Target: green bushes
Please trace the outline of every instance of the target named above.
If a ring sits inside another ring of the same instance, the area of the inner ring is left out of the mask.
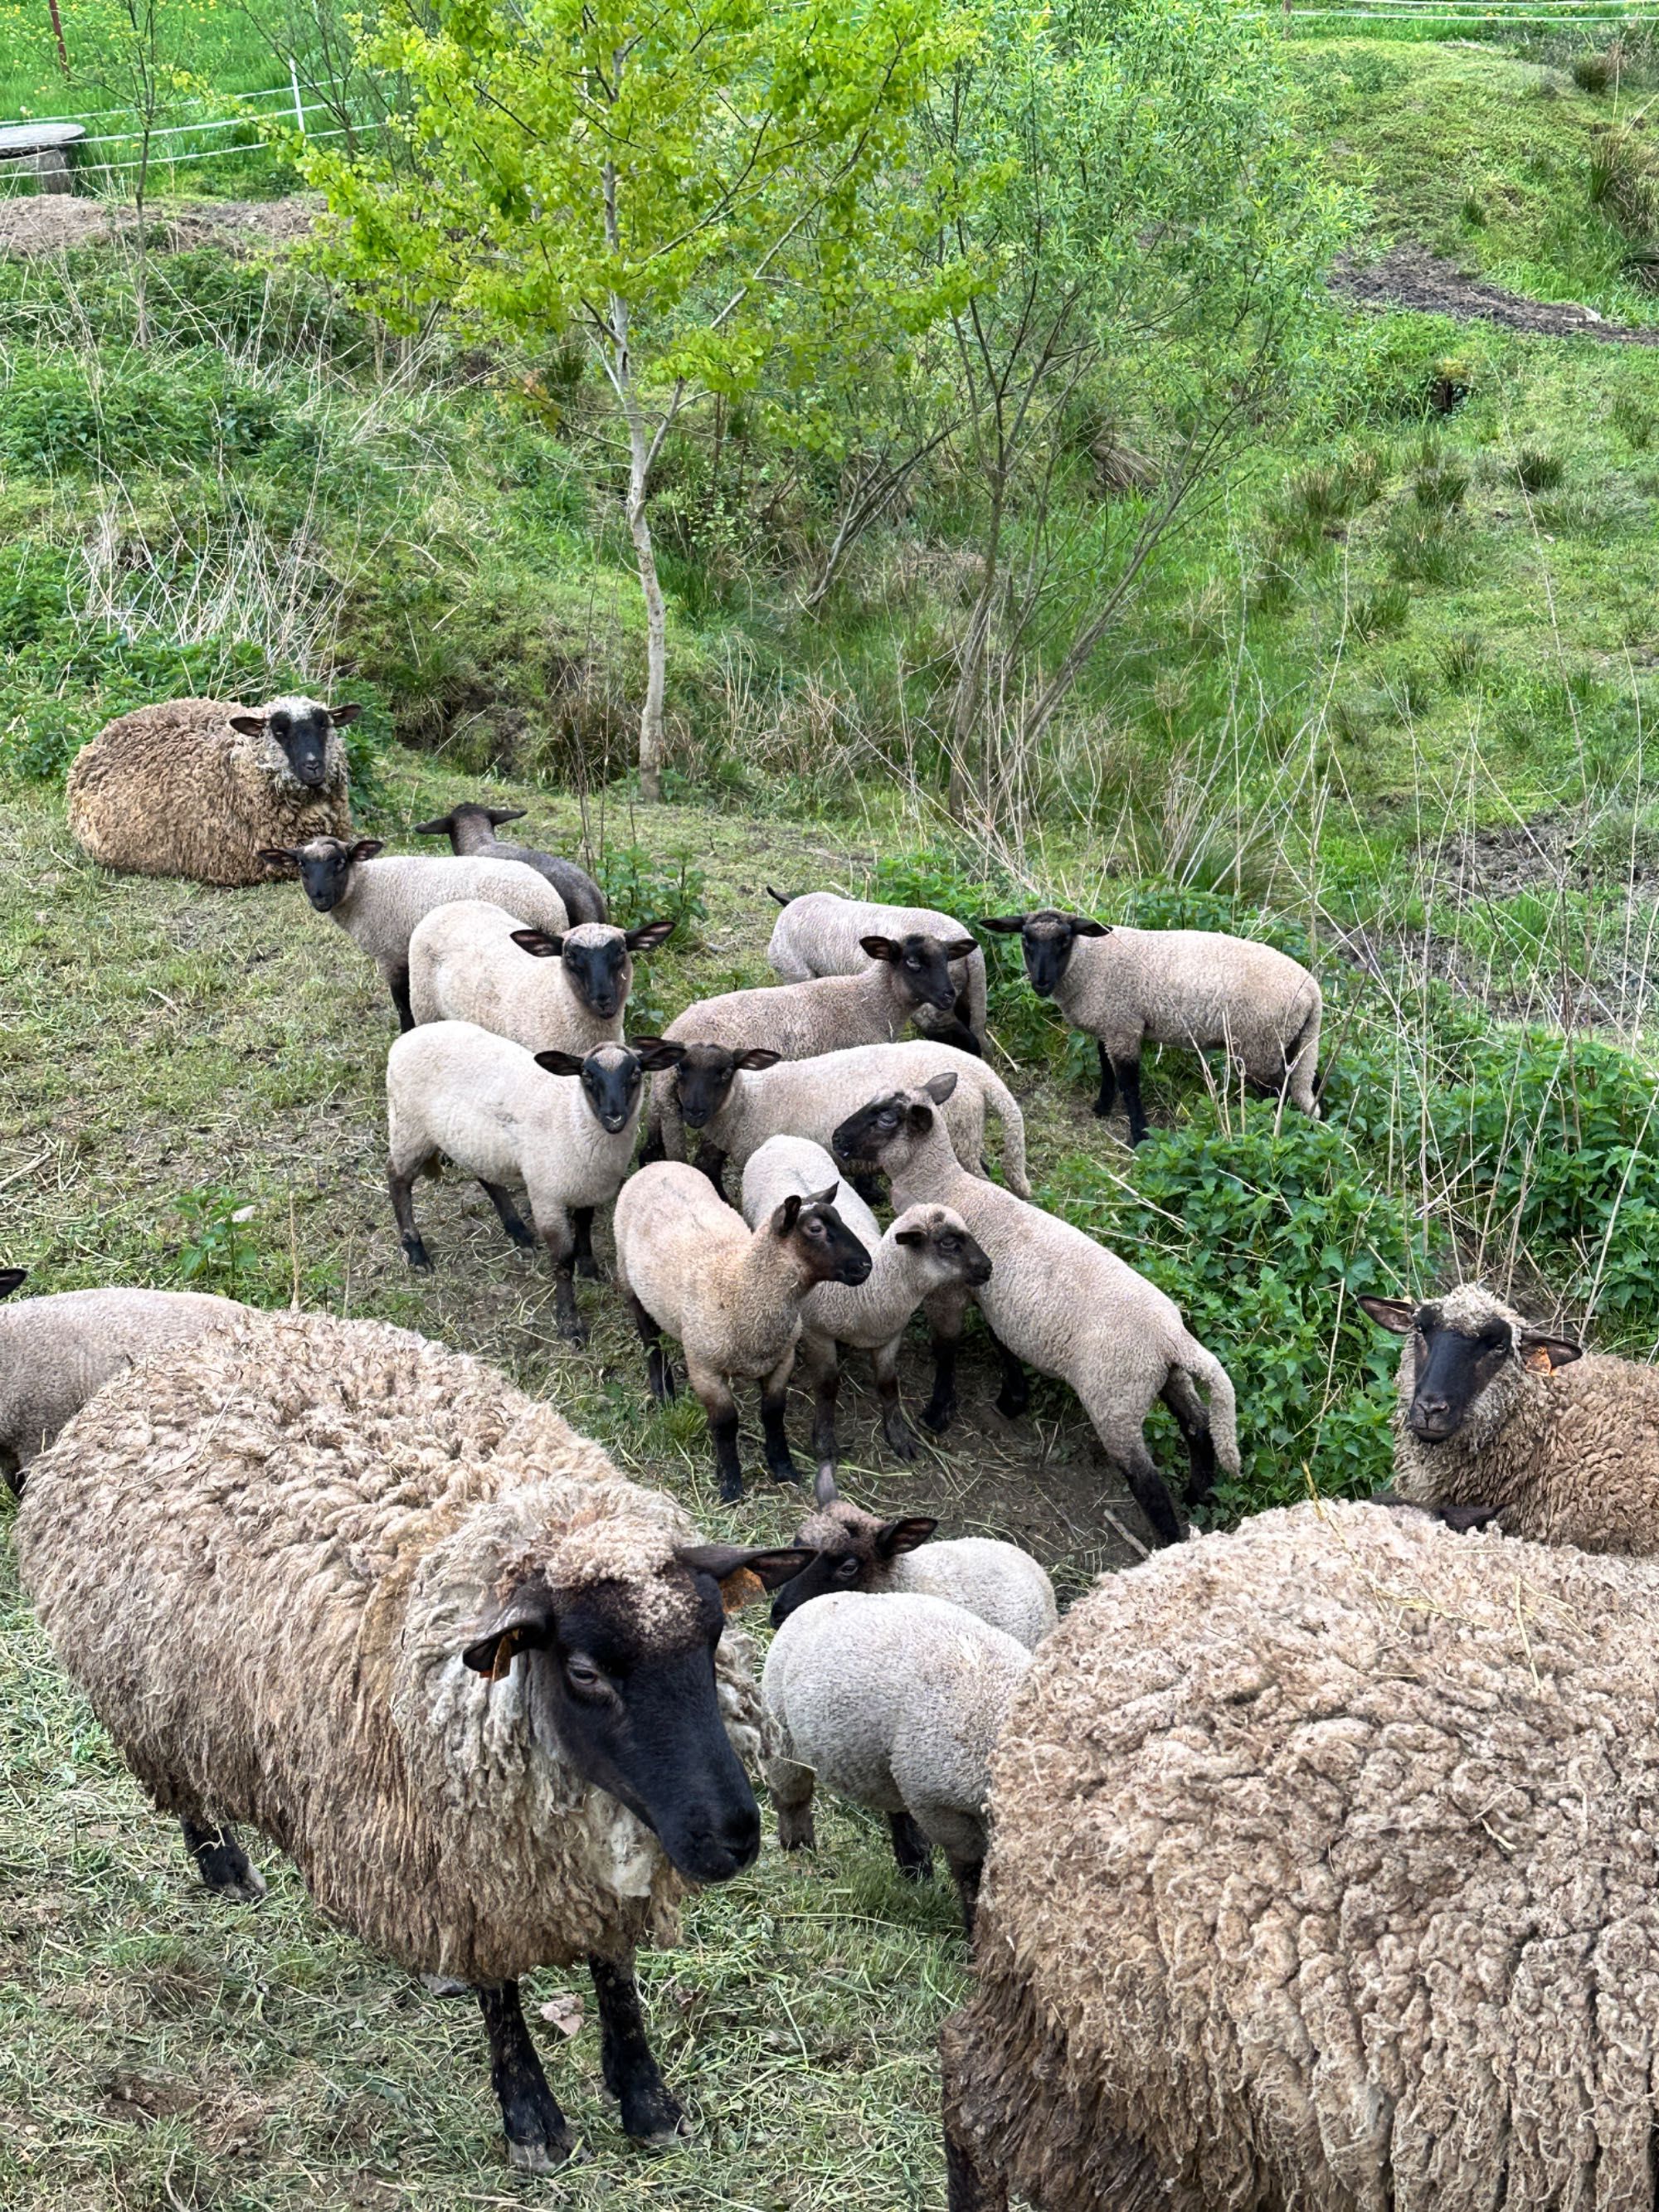
[[[222,362],[173,361],[162,366],[67,354],[21,358],[13,368],[0,416],[0,464],[46,477],[76,473],[114,476],[163,463],[188,463],[206,468],[253,452],[276,434],[282,407],[276,394],[238,380]]]

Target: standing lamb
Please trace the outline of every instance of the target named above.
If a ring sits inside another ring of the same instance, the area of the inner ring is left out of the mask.
[[[655,1163],[641,1169],[623,1185],[615,1212],[617,1273],[647,1354],[649,1387],[659,1403],[674,1395],[674,1380],[659,1339],[665,1329],[684,1345],[689,1381],[708,1419],[722,1499],[731,1501],[743,1494],[733,1380],[760,1381],[765,1459],[775,1480],[799,1480],[783,1425],[787,1389],[800,1331],[802,1303],[816,1284],[860,1284],[871,1273],[870,1256],[834,1210],[835,1185],[804,1200],[792,1194],[753,1232],[712,1188],[701,1171],[680,1163]]]
[[[1111,1110],[1116,1085],[1121,1087],[1133,1146],[1147,1134],[1139,1089],[1139,1057],[1146,1040],[1197,1051],[1220,1048],[1250,1080],[1317,1119],[1317,1055],[1323,1000],[1317,982],[1302,965],[1271,946],[1214,932],[1136,930],[1052,909],[981,921],[981,928],[1020,935],[1028,977],[1038,995],[1053,999],[1070,1023],[1097,1038],[1101,1085],[1093,1112],[1103,1119]]]
[[[1059,1614],[1053,1583],[1038,1561],[1011,1542],[975,1536],[930,1543],[939,1522],[929,1516],[883,1520],[840,1496],[832,1471],[821,1467],[814,1484],[815,1512],[802,1522],[794,1542],[813,1554],[809,1565],[778,1592],[771,1609],[774,1626],[780,1626],[802,1604],[836,1591],[933,1596],[962,1607],[1032,1650],[1054,1626]]]
[[[343,841],[324,836],[295,848],[272,848],[261,857],[297,872],[313,909],[331,916],[380,969],[404,1031],[416,1026],[410,995],[410,943],[416,927],[427,914],[450,902],[480,900],[500,905],[521,924],[562,934],[568,922],[560,897],[536,872],[517,862],[423,856],[381,857],[383,843],[374,840]]]
[[[530,1048],[557,1048],[582,1056],[604,1042],[621,1042],[633,977],[633,955],[653,951],[673,933],[674,921],[654,921],[626,932],[606,924],[583,923],[561,935],[521,926],[500,904],[464,898],[435,908],[417,924],[409,942],[410,997],[416,1024],[449,1019],[466,1020]]]
[[[1577,1343],[1536,1328],[1484,1287],[1468,1284],[1422,1304],[1365,1297],[1359,1302],[1374,1322],[1403,1337],[1395,1421],[1395,1492],[1400,1500],[1437,1510],[1495,1515],[1507,1534],[1598,1552],[1659,1555],[1659,1370],[1610,1356],[1583,1354]]]
[[[30,1464],[94,1393],[114,1373],[243,1316],[248,1309],[227,1298],[199,1293],[113,1287],[62,1292],[25,1299],[0,1313],[0,1474],[19,1492]],[[25,1279],[21,1271],[0,1271],[0,1298]]]
[[[1011,1417],[1023,1412],[1030,1393],[1020,1362],[1067,1382],[1078,1395],[1109,1457],[1121,1471],[1160,1544],[1175,1542],[1181,1534],[1173,1505],[1145,1442],[1144,1424],[1154,1401],[1161,1397],[1182,1428],[1190,1462],[1188,1501],[1199,1504],[1209,1495],[1218,1462],[1230,1476],[1239,1474],[1234,1387],[1219,1362],[1192,1336],[1174,1302],[1124,1261],[1068,1223],[961,1169],[938,1109],[948,1094],[949,1075],[921,1087],[879,1097],[836,1129],[833,1147],[837,1158],[878,1166],[890,1176],[896,1209],[930,1200],[953,1206],[991,1259],[993,1273],[975,1297],[1005,1356],[1005,1377],[998,1410]],[[957,1312],[933,1316],[941,1332],[933,1402],[923,1417],[935,1431],[944,1426],[953,1407]]]
[[[1467,1534],[1362,1504],[1323,1503],[1272,1512],[1098,1582],[1037,1653],[991,1759],[991,1838],[976,1936],[976,1991],[941,2036],[951,2212],[1003,2212],[1012,2196],[1042,2212],[1210,2212],[1221,2206],[1317,2212],[1568,2212],[1652,2205],[1656,2094],[1650,2025],[1659,2012],[1654,1838],[1659,1832],[1659,1574],[1651,1565]]]
[[[466,801],[443,817],[414,826],[412,835],[449,837],[453,852],[458,855],[517,861],[534,868],[558,892],[573,925],[608,922],[609,914],[605,894],[591,877],[569,860],[538,849],[501,842],[494,833],[501,825],[524,817],[525,809],[495,808]]]
[[[517,1984],[537,1967],[590,1962],[599,2007],[604,2074],[630,2136],[672,2141],[684,2118],[647,2045],[631,1963],[639,1942],[672,1940],[675,1904],[687,1884],[730,1880],[757,1856],[760,1820],[727,1727],[756,1749],[754,1687],[741,1655],[720,1642],[723,1606],[794,1571],[798,1555],[705,1545],[673,1501],[623,1480],[602,1451],[480,1363],[381,1323],[261,1316],[111,1380],[35,1467],[15,1526],[22,1578],[54,1647],[158,1809],[178,1817],[208,1887],[247,1899],[263,1888],[228,1821],[252,1824],[289,1853],[321,1911],[415,1972],[460,1978],[477,1986],[513,2165],[547,2172],[574,2147],[526,2028]]]
[[[66,785],[70,832],[94,860],[114,870],[185,878],[222,887],[271,881],[283,872],[264,849],[280,842],[350,835],[349,770],[338,732],[363,711],[354,702],[331,708],[308,697],[283,696],[255,710],[216,700],[184,699],[143,708],[110,722],[74,758]]]
[[[813,1796],[817,1785],[888,1817],[896,1859],[913,1880],[926,1876],[935,1844],[945,1853],[970,1939],[987,1839],[989,1756],[1031,1659],[1026,1647],[959,1606],[927,1595],[830,1595],[793,1614],[778,1632],[766,1660],[762,1691],[776,1741],[763,1766],[785,1850],[814,1847]]]
[[[787,898],[768,886],[769,894],[783,909],[774,927],[769,948],[769,963],[786,981],[856,973],[862,965],[862,939],[877,934],[897,940],[917,933],[947,941],[962,938],[964,925],[941,912],[851,899],[828,892],[814,892]],[[951,974],[958,992],[951,1022],[940,1031],[945,1040],[982,1051],[986,1022],[987,984],[984,951],[970,942],[969,950],[955,958]],[[973,1044],[951,1033],[952,1025],[967,1030]]]
[[[389,1193],[402,1243],[411,1267],[426,1271],[432,1264],[413,1217],[414,1178],[440,1153],[478,1179],[513,1243],[529,1249],[539,1237],[556,1266],[556,1312],[562,1334],[580,1343],[586,1334],[574,1303],[573,1271],[598,1274],[590,1241],[594,1210],[615,1199],[631,1168],[642,1089],[642,1069],[664,1065],[662,1046],[636,1052],[619,1044],[604,1044],[583,1059],[556,1049],[535,1054],[466,1022],[438,1022],[401,1035],[390,1049],[386,1071]],[[526,1227],[506,1187],[521,1182],[528,1195],[535,1234]]]
[[[915,1459],[918,1445],[900,1410],[897,1372],[903,1334],[911,1316],[926,1299],[942,1300],[955,1286],[963,1303],[989,1277],[991,1265],[956,1212],[943,1206],[915,1206],[896,1218],[884,1235],[868,1206],[853,1190],[842,1188],[836,1201],[842,1219],[872,1259],[871,1275],[858,1287],[827,1282],[811,1291],[802,1307],[801,1364],[816,1396],[813,1457],[830,1468],[838,1459],[834,1416],[839,1389],[838,1344],[872,1352],[886,1443],[902,1462]],[[742,1212],[752,1231],[792,1192],[803,1199],[837,1181],[838,1170],[828,1152],[806,1139],[774,1136],[755,1153],[744,1170]]]

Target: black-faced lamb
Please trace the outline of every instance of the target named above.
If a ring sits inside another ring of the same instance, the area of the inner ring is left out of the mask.
[[[933,1596],[957,1604],[1031,1650],[1054,1628],[1059,1614],[1053,1582],[1038,1561],[1011,1542],[975,1536],[930,1542],[939,1524],[933,1516],[908,1516],[883,1519],[840,1496],[833,1472],[821,1467],[814,1482],[815,1510],[800,1526],[794,1542],[813,1554],[807,1566],[779,1590],[771,1609],[774,1626],[781,1626],[801,1604],[836,1591]]]
[[[410,995],[410,940],[418,922],[433,909],[453,901],[476,899],[498,904],[523,925],[562,934],[568,921],[560,896],[538,872],[515,861],[404,855],[383,857],[382,842],[322,836],[295,848],[271,848],[262,857],[298,875],[312,908],[332,917],[380,970],[404,1031],[416,1025]]]
[[[416,1024],[449,1019],[466,1020],[532,1049],[557,1048],[582,1056],[605,1042],[621,1042],[633,980],[633,957],[654,951],[673,933],[674,921],[653,921],[626,932],[608,924],[582,923],[561,934],[526,927],[498,904],[467,898],[436,908],[417,924],[409,941],[410,999]]]
[[[573,1273],[597,1273],[591,1239],[594,1211],[614,1200],[632,1165],[645,1068],[663,1065],[663,1048],[604,1044],[583,1058],[556,1049],[536,1053],[465,1022],[436,1022],[410,1030],[393,1042],[386,1066],[389,1194],[404,1249],[412,1267],[428,1270],[432,1263],[415,1222],[412,1196],[414,1179],[440,1153],[479,1180],[512,1243],[530,1249],[539,1238],[555,1265],[557,1325],[574,1341],[586,1340],[574,1296]],[[525,1225],[508,1192],[508,1183],[522,1184],[528,1196],[535,1235]]]
[[[837,1212],[872,1260],[870,1277],[858,1287],[828,1282],[815,1288],[803,1303],[799,1364],[815,1397],[813,1457],[832,1468],[838,1456],[834,1422],[839,1385],[839,1345],[871,1352],[887,1443],[902,1462],[915,1459],[918,1445],[903,1417],[899,1398],[898,1364],[905,1327],[923,1300],[941,1300],[955,1287],[964,1302],[989,1277],[990,1263],[954,1211],[940,1205],[915,1206],[897,1217],[884,1233],[857,1193],[843,1186],[836,1197]],[[752,1231],[792,1192],[802,1198],[837,1182],[839,1171],[828,1152],[809,1139],[779,1135],[768,1140],[747,1164],[742,1178],[742,1212]]]
[[[913,1879],[927,1875],[934,1844],[945,1854],[970,1938],[986,1844],[989,1755],[1031,1659],[1026,1647],[961,1607],[927,1595],[826,1595],[787,1618],[767,1654],[762,1692],[775,1734],[763,1767],[785,1850],[814,1847],[813,1796],[817,1786],[888,1816],[896,1863]]]
[[[1650,2024],[1659,2013],[1655,1836],[1659,1834],[1659,1571],[1650,1564],[1467,1534],[1363,1504],[1324,1503],[1272,1512],[1098,1581],[1036,1653],[991,1759],[991,1840],[975,1936],[976,1990],[941,2036],[951,2212],[1003,2212],[1012,2198],[1042,2212],[1215,2212],[1218,2206],[1302,2212],[1561,2212],[1652,2204],[1656,2097]]]
[[[878,1167],[889,1176],[896,1209],[930,1200],[953,1206],[992,1261],[991,1279],[975,1296],[1005,1356],[1005,1377],[998,1409],[1010,1417],[1023,1412],[1029,1395],[1021,1362],[1071,1384],[1109,1457],[1121,1471],[1160,1544],[1176,1541],[1181,1533],[1172,1504],[1144,1439],[1144,1422],[1157,1399],[1169,1406],[1183,1435],[1190,1461],[1189,1501],[1200,1504],[1209,1495],[1218,1463],[1230,1476],[1239,1472],[1234,1389],[1220,1362],[1192,1336],[1173,1301],[1113,1253],[1058,1218],[961,1169],[939,1111],[951,1079],[947,1073],[919,1088],[886,1093],[853,1115],[836,1132],[832,1148],[838,1159]],[[933,1402],[924,1418],[936,1431],[945,1425],[954,1402],[955,1341],[947,1331],[960,1325],[959,1311],[933,1316],[941,1331]]]
[[[608,922],[610,915],[605,894],[596,882],[573,861],[546,851],[501,841],[495,833],[502,825],[524,817],[525,809],[490,807],[467,801],[456,806],[448,814],[415,826],[411,834],[425,836],[448,836],[454,854],[519,861],[535,869],[558,891],[572,925]]]
[[[1659,1370],[1607,1355],[1583,1355],[1577,1342],[1528,1323],[1513,1308],[1479,1285],[1467,1285],[1421,1303],[1364,1297],[1359,1303],[1374,1321],[1403,1338],[1398,1381],[1394,1490],[1398,1499],[1437,1510],[1492,1514],[1507,1534],[1598,1552],[1659,1554]]]
[[[1214,932],[1134,929],[1050,908],[981,921],[979,927],[1020,935],[1028,978],[1039,995],[1053,999],[1069,1023],[1096,1037],[1101,1082],[1093,1112],[1103,1118],[1111,1112],[1115,1088],[1121,1088],[1133,1146],[1147,1133],[1139,1088],[1139,1058],[1146,1041],[1199,1051],[1220,1048],[1249,1080],[1316,1119],[1317,1057],[1323,999],[1316,981],[1301,964],[1269,945]]]
[[[270,881],[283,872],[264,849],[276,844],[350,834],[349,767],[338,732],[362,712],[355,702],[330,707],[309,697],[283,696],[257,709],[217,700],[183,699],[143,708],[110,722],[75,757],[66,783],[70,832],[94,860],[112,869],[233,886]]]
[[[790,1194],[753,1231],[717,1194],[703,1173],[682,1163],[659,1162],[643,1167],[623,1186],[614,1214],[617,1275],[646,1350],[651,1393],[659,1402],[674,1395],[674,1376],[659,1340],[664,1330],[683,1344],[689,1382],[708,1416],[722,1499],[743,1494],[733,1381],[759,1381],[766,1464],[775,1480],[799,1480],[784,1425],[787,1388],[800,1332],[802,1303],[817,1283],[862,1283],[871,1272],[871,1257],[834,1210],[835,1185],[805,1200]]]
[[[878,1091],[954,1074],[945,1123],[958,1157],[970,1173],[985,1174],[985,1118],[988,1109],[1002,1124],[1002,1170],[1009,1189],[1027,1197],[1024,1117],[1012,1095],[981,1060],[932,1040],[909,1040],[896,1043],[869,1045],[781,1064],[777,1052],[762,1048],[738,1049],[699,1042],[687,1043],[670,1079],[672,1099],[661,1122],[672,1156],[682,1143],[681,1128],[695,1133],[701,1141],[698,1161],[718,1183],[728,1158],[741,1170],[766,1139],[779,1133],[805,1137],[828,1146],[840,1122]]]
[[[938,911],[850,899],[829,892],[814,892],[787,898],[768,886],[769,894],[783,909],[774,927],[767,956],[775,971],[787,981],[858,972],[864,963],[862,940],[872,934],[899,940],[917,933],[945,941],[966,937],[963,923]],[[942,1033],[945,1041],[982,1050],[986,1021],[986,971],[984,952],[969,940],[968,951],[953,957],[951,974],[958,995]],[[965,1030],[972,1041],[952,1034],[953,1026]],[[922,1014],[918,1025],[929,1026],[929,1015]]]
[[[181,1819],[187,1846],[209,1887],[245,1899],[262,1887],[230,1823],[251,1824],[290,1855],[322,1911],[416,1973],[459,1978],[477,1989],[512,2164],[533,2172],[559,2165],[574,2146],[523,2018],[518,1983],[537,1968],[590,1962],[598,2000],[605,2076],[630,2136],[672,2141],[684,2120],[647,2044],[632,1970],[636,1944],[673,1940],[676,1904],[688,1885],[730,1880],[755,1859],[761,1823],[732,1737],[757,1754],[759,1706],[742,1650],[721,1637],[723,1607],[793,1571],[798,1555],[706,1545],[673,1501],[623,1480],[602,1451],[480,1363],[382,1323],[260,1315],[111,1379],[34,1465],[15,1526],[22,1579],[53,1647],[157,1808]]]
[[[19,1492],[30,1464],[108,1376],[143,1359],[190,1341],[204,1331],[233,1322],[248,1310],[231,1300],[203,1293],[112,1287],[62,1292],[23,1299],[0,1312],[0,1474]],[[23,1271],[0,1271],[0,1298],[23,1281]]]

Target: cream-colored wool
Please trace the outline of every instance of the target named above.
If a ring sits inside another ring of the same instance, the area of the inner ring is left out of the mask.
[[[918,1548],[884,1558],[875,1544],[882,1518],[840,1497],[804,1519],[793,1540],[798,1546],[837,1556],[857,1555],[861,1565],[853,1589],[869,1595],[924,1595],[963,1607],[1030,1650],[1054,1628],[1059,1613],[1053,1583],[1039,1562],[1018,1547],[1004,1540],[975,1537],[924,1541]]]
[[[535,870],[518,862],[448,856],[400,855],[356,860],[350,866],[345,890],[329,915],[379,967],[389,989],[408,972],[410,940],[418,922],[435,908],[454,901],[477,900],[499,905],[522,927],[534,927],[562,935],[567,927],[566,912],[558,895]]]
[[[956,1089],[942,1110],[957,1158],[970,1175],[980,1176],[985,1152],[985,1117],[988,1108],[1002,1123],[1002,1171],[1008,1188],[1028,1197],[1024,1119],[1012,1095],[981,1059],[948,1045],[925,1039],[848,1048],[757,1071],[739,1069],[726,1101],[701,1132],[684,1133],[671,1100],[661,1120],[671,1157],[688,1135],[714,1146],[740,1170],[769,1138],[781,1133],[807,1138],[828,1147],[839,1124],[874,1097],[948,1073],[957,1076]],[[672,1073],[656,1078],[658,1086],[672,1086]]]
[[[859,973],[867,958],[860,940],[872,934],[897,939],[911,934],[928,934],[947,942],[969,935],[964,924],[936,910],[904,908],[846,898],[830,892],[813,892],[793,898],[776,919],[769,947],[769,963],[787,982]],[[986,1022],[986,969],[983,951],[976,946],[972,954],[951,964],[952,980],[969,994],[969,1025],[982,1038]]]
[[[1474,1337],[1491,1318],[1503,1318],[1511,1328],[1511,1353],[1452,1436],[1435,1444],[1420,1442],[1405,1425],[1404,1414],[1416,1388],[1416,1338],[1409,1335],[1402,1343],[1395,1420],[1395,1486],[1397,1495],[1429,1506],[1450,1504],[1497,1506],[1505,1534],[1542,1542],[1574,1545],[1587,1551],[1650,1554],[1659,1553],[1659,1369],[1606,1355],[1588,1355],[1553,1372],[1531,1372],[1518,1356],[1521,1335],[1529,1326],[1516,1310],[1479,1285],[1463,1285],[1432,1300],[1446,1326]]]
[[[986,2185],[951,2202],[1000,2212],[1002,2184],[1044,2212],[1588,2212],[1653,2203],[1654,2025],[1659,2013],[1659,1575],[1650,1565],[1450,1531],[1423,1516],[1338,1504],[1273,1512],[1099,1581],[1038,1652],[991,1761],[993,1845],[981,1898],[975,1994],[945,2034],[946,2132]]]
[[[583,1058],[598,1046],[623,1040],[633,966],[622,931],[608,925],[586,923],[564,933],[568,942],[596,947],[613,939],[623,944],[620,1006],[613,1016],[599,1017],[581,1000],[562,960],[534,957],[513,942],[514,933],[526,926],[496,903],[467,898],[438,908],[423,918],[411,934],[409,947],[410,1000],[416,1022],[468,1021],[532,1050],[561,1049]]]
[[[139,1288],[106,1288],[57,1293],[8,1303],[0,1309],[0,1474],[19,1476],[100,1385],[121,1369],[188,1341],[204,1330],[233,1321],[247,1310],[234,1301],[204,1294]]]
[[[565,1589],[620,1579],[667,1622],[688,1601],[687,1578],[671,1554],[696,1532],[671,1499],[623,1480],[601,1449],[483,1364],[386,1324],[283,1314],[255,1317],[111,1380],[33,1466],[16,1525],[19,1563],[40,1620],[141,1782],[165,1812],[256,1826],[291,1855],[322,1910],[413,1969],[488,1983],[671,1936],[682,1884],[653,1838],[618,1802],[582,1781],[527,1731],[521,1662],[493,1688],[460,1658],[501,1588],[528,1570]],[[758,1705],[743,1653],[721,1638],[716,1668],[732,1740],[750,1756],[758,1749]]]
[[[327,739],[325,783],[312,790],[295,779],[283,749],[268,734],[249,735],[231,729],[228,717],[252,711],[236,702],[186,698],[143,708],[111,721],[74,757],[66,784],[69,827],[92,859],[112,869],[236,887],[277,879],[283,869],[258,858],[263,847],[298,844],[318,836],[350,836],[349,764],[337,730]],[[312,701],[283,696],[260,711],[312,708]]]

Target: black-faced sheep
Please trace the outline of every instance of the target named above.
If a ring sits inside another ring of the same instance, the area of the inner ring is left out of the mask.
[[[532,1049],[556,1048],[582,1055],[605,1042],[622,1041],[635,955],[654,951],[674,931],[672,921],[651,922],[626,932],[606,924],[583,923],[562,934],[525,927],[495,902],[468,898],[438,907],[418,922],[409,941],[410,1007],[416,1024],[455,1018],[473,1023]]]
[[[535,868],[559,894],[573,926],[609,921],[607,900],[599,884],[573,861],[545,851],[500,841],[495,831],[507,823],[524,817],[526,809],[498,808],[466,801],[444,816],[414,826],[414,836],[448,837],[454,854],[517,861]]]
[[[769,894],[783,909],[775,924],[769,948],[769,963],[785,981],[796,982],[812,977],[856,974],[864,965],[863,939],[873,934],[897,940],[918,933],[945,940],[963,939],[964,927],[957,920],[937,911],[855,900],[823,890],[787,897],[768,886]],[[958,996],[941,1033],[942,1040],[982,1051],[987,1008],[986,965],[983,951],[970,942],[967,950],[952,959],[951,975]],[[927,1011],[918,1017],[925,1027],[938,1018]],[[967,1038],[952,1034],[958,1026],[969,1033]]]
[[[323,1911],[414,1972],[460,1978],[477,1988],[512,2163],[544,2172],[567,2157],[572,2141],[526,2032],[517,1984],[534,1968],[591,1961],[602,2028],[604,2073],[631,2136],[672,2139],[683,2119],[647,2047],[631,1969],[636,1943],[671,1939],[685,1886],[730,1879],[757,1856],[759,1814],[727,1727],[757,1755],[759,1710],[743,1655],[721,1638],[722,1605],[793,1571],[799,1555],[706,1546],[672,1500],[623,1480],[602,1451],[480,1363],[384,1324],[288,1315],[254,1317],[111,1379],[34,1465],[15,1528],[22,1578],[53,1646],[159,1810],[174,1814],[209,1886],[245,1898],[260,1887],[228,1821],[257,1826],[291,1856]]]
[[[362,714],[356,703],[330,708],[311,698],[283,696],[256,710],[215,700],[185,699],[141,708],[111,722],[75,757],[66,784],[70,831],[94,860],[112,869],[234,887],[271,880],[283,871],[264,848],[321,836],[349,836],[349,764],[337,732]]]

